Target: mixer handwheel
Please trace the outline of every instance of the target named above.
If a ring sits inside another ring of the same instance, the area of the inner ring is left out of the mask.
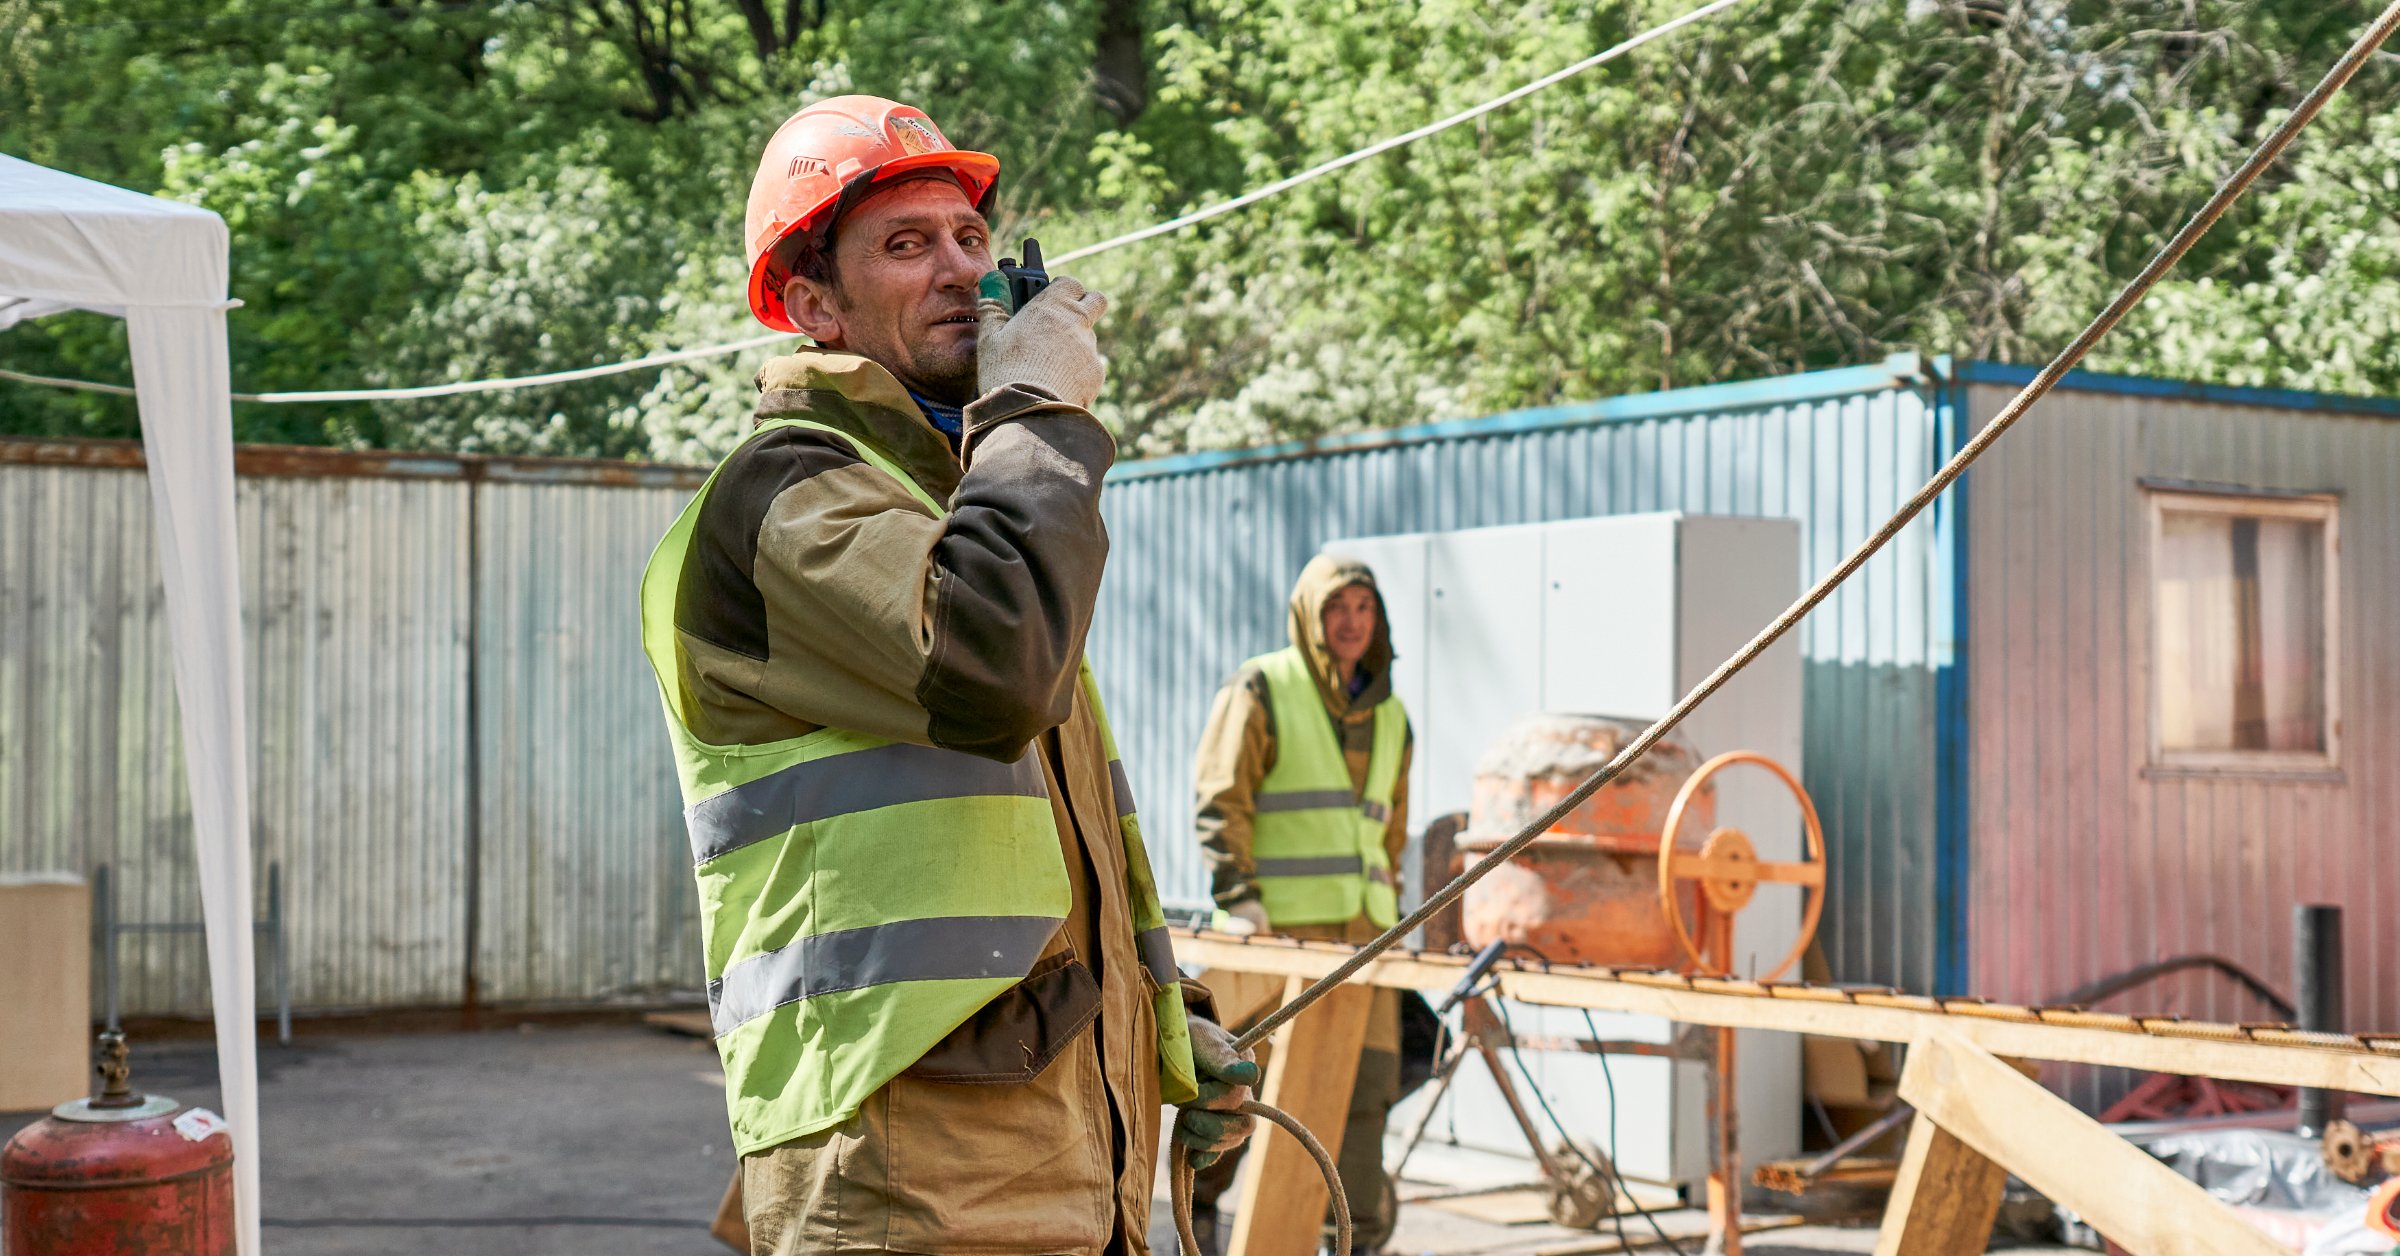
[[[1706,906],[1727,918],[1747,905],[1761,883],[1791,884],[1802,889],[1805,903],[1798,939],[1783,960],[1757,980],[1775,981],[1796,965],[1813,939],[1821,915],[1826,882],[1826,857],[1822,828],[1811,798],[1790,771],[1773,759],[1753,751],[1731,751],[1708,760],[1683,785],[1670,808],[1660,840],[1659,870],[1663,908],[1677,939],[1700,973],[1718,976],[1732,975],[1695,940],[1683,913],[1678,881],[1696,882]],[[1748,835],[1733,827],[1714,829],[1697,852],[1680,848],[1677,839],[1688,806],[1717,772],[1742,762],[1764,767],[1786,786],[1798,802],[1803,822],[1804,858],[1795,862],[1762,861]]]

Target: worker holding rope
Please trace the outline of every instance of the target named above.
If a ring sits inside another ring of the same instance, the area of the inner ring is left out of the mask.
[[[1409,720],[1391,689],[1393,653],[1385,610],[1371,569],[1354,559],[1319,556],[1305,566],[1289,599],[1289,647],[1249,660],[1217,694],[1195,764],[1198,837],[1211,870],[1217,929],[1242,934],[1277,933],[1310,940],[1362,943],[1373,939],[1397,919],[1397,869],[1406,844],[1407,778],[1412,750]],[[1382,1137],[1400,1086],[1400,1011],[1397,991],[1376,990],[1337,1162],[1361,1252],[1379,1252],[1396,1224],[1397,1200],[1382,1165]],[[1238,1027],[1264,1015],[1282,982],[1222,973],[1212,978],[1222,1007]],[[1238,1152],[1200,1170],[1194,1181],[1195,1226],[1211,1231],[1218,1201],[1234,1181]]]
[[[1107,548],[1098,502],[1114,441],[1090,413],[1105,370],[1091,329],[1108,302],[1063,277],[1016,310],[977,295],[993,265],[986,216],[1001,169],[996,157],[954,149],[921,110],[858,95],[819,102],[791,117],[769,142],[749,197],[749,304],[759,321],[817,343],[761,369],[756,424],[670,528],[642,579],[643,641],[659,683],[679,769],[700,893],[708,985],[753,1253],[1145,1253],[1163,1102],[1184,1104],[1176,1138],[1203,1157],[1240,1145],[1251,1119],[1235,1112],[1257,1074],[1178,976],[1123,770],[1083,652]]]

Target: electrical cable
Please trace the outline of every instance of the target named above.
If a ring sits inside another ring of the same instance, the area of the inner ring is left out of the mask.
[[[1519,1073],[1567,1147],[1600,1179],[1605,1188],[1622,1195],[1630,1206],[1644,1217],[1658,1237],[1671,1248],[1676,1248],[1647,1208],[1636,1199],[1617,1167],[1616,1097],[1606,1052],[1595,1050],[1602,1070],[1610,1106],[1605,1166],[1591,1160],[1551,1108],[1546,1096],[1526,1068],[1503,995],[1499,993],[1500,975],[1495,972],[1485,978],[1473,996],[1489,999],[1500,1019]],[[1516,952],[1531,956],[1547,972],[1553,964],[1550,958],[1535,946],[1514,942],[1501,944],[1502,953]],[[1624,1232],[1621,1213],[1613,1206],[1613,1194],[1610,1212],[1620,1244],[1630,1250],[1630,1244]],[[1588,1008],[1582,1010],[1590,1041],[1596,1046],[1602,1039]]]
[[[760,347],[791,339],[787,334],[773,333],[715,345],[657,353],[628,361],[533,375],[410,387],[265,393],[230,392],[230,400],[274,404],[424,399],[571,382],[722,355]],[[0,367],[0,378],[54,387],[124,396],[137,395],[132,387],[33,374]]]
[[[2089,351],[2131,311],[2285,150],[2400,26],[2400,0],[2393,0],[2292,110],[2114,298],[1981,429],[1879,527],[1778,616],[1688,692],[1669,710],[1560,800],[1428,898],[1420,906],[1237,1037],[1235,1049],[1248,1049],[1353,977],[1461,898],[1468,888],[1516,856],[1638,760],[1718,690],[1780,640],[1918,516],[2088,355]],[[1188,1212],[1177,1215],[1178,1225],[1188,1232]]]
[[[1525,1063],[1504,998],[1494,997],[1489,1001],[1497,1013],[1508,1041],[1509,1053],[1518,1073],[1568,1150],[1590,1170],[1603,1187],[1612,1192],[1611,1214],[1616,1214],[1612,1194],[1621,1192],[1630,1206],[1643,1217],[1659,1240],[1679,1256],[1687,1256],[1678,1243],[1665,1232],[1653,1213],[1634,1198],[1614,1166],[1615,1147],[1613,1078],[1608,1081],[1611,1106],[1610,1163],[1605,1168],[1585,1151],[1557,1114]],[[1601,1057],[1605,1078],[1607,1066],[1603,1053]],[[1620,1217],[1618,1238],[1624,1238]]]
[[[1222,201],[1166,221],[1058,255],[1051,264],[1058,265],[1173,232],[1246,207],[1339,170],[1490,113],[1583,72],[1613,60],[1648,43],[1745,0],[1714,0],[1710,3],[1502,95],[1424,126],[1387,138],[1236,197]]]
[[[363,15],[381,15],[402,20],[447,16],[462,13],[494,9],[517,0],[439,0],[429,3],[405,4],[377,4],[348,8],[291,8],[233,13],[194,14],[156,18],[117,19],[44,25],[42,33],[167,26],[271,21],[284,23],[314,20],[340,20]]]
[[[1598,1054],[1609,1109],[1607,1153],[1613,1171],[1620,1159],[1618,1152],[1618,1118],[1617,1095],[1607,1053],[1601,1050]],[[1632,1194],[1619,1171],[1616,1176],[1616,1186],[1635,1209],[1648,1217],[1648,1211]],[[1612,1207],[1612,1216],[1620,1246],[1629,1250],[1631,1246],[1625,1235],[1621,1217]],[[1600,1035],[1590,1009],[1581,1009],[1591,1041],[1599,1042]]]
[[[1340,170],[1491,113],[1747,0],[1713,0],[1705,5],[1631,37],[1596,54],[1450,116],[1376,142],[1226,200],[1056,256],[1050,262],[1055,266],[1172,233],[1247,207]],[[231,394],[232,400],[268,404],[324,403],[422,399],[526,388],[602,377],[686,361],[729,355],[791,338],[781,333],[647,355],[640,358],[558,372],[406,387]],[[122,395],[134,391],[123,386],[0,370],[0,378],[54,387]]]
[[[1592,1162],[1558,1120],[1538,1086],[1528,1074],[1526,1082],[1570,1149],[1597,1173],[1641,1215],[1661,1240],[1682,1256],[1680,1248],[1663,1232],[1651,1211],[1636,1199],[1618,1167],[1618,1139],[1616,1093],[1607,1052],[1595,1050],[1603,1075],[1609,1107],[1606,1168]],[[1527,1073],[1502,996],[1494,988],[1491,998],[1510,1040],[1512,1054],[1516,1055],[1520,1074]],[[1547,972],[1553,961],[1537,948],[1523,944],[1511,944],[1509,949],[1532,955]],[[1631,1244],[1623,1230],[1622,1214],[1612,1204],[1611,1216],[1620,1245],[1630,1250]],[[1581,1009],[1590,1041],[1597,1045],[1602,1039],[1589,1009]],[[1496,988],[1499,980],[1496,973],[1488,984]]]

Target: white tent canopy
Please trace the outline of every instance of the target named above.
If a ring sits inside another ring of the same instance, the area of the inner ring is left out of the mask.
[[[223,1100],[234,1141],[237,1225],[243,1256],[259,1252],[259,1171],[246,728],[226,338],[228,231],[221,217],[206,210],[127,191],[0,155],[0,326],[72,308],[125,318],[164,581],[207,939]]]

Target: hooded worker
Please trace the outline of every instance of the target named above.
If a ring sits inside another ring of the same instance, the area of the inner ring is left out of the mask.
[[[755,425],[669,529],[642,578],[643,634],[677,759],[699,889],[707,984],[753,1253],[1144,1254],[1163,1102],[1186,1105],[1176,1137],[1203,1154],[1239,1144],[1248,1119],[1228,1112],[1257,1075],[1180,983],[1133,805],[1083,649],[1108,549],[1098,504],[1114,441],[1090,412],[1104,375],[1092,328],[1107,301],[1063,277],[1019,309],[978,296],[994,269],[985,214],[1001,170],[996,157],[956,149],[917,108],[850,95],[801,109],[769,141],[749,196],[749,304],[759,321],[816,342],[761,369]]]
[[[1307,564],[1289,598],[1289,647],[1247,661],[1216,697],[1196,760],[1197,834],[1211,871],[1218,930],[1274,934],[1361,944],[1397,922],[1396,872],[1405,846],[1411,735],[1404,709],[1391,690],[1393,652],[1385,609],[1370,568],[1355,559],[1321,555]],[[1381,1165],[1383,1128],[1400,1091],[1400,1015],[1396,992],[1380,989],[1375,995],[1338,1163],[1362,1252],[1378,1251],[1396,1222],[1396,1199]],[[1207,1218],[1233,1179],[1233,1154],[1202,1170],[1195,1187],[1196,1213]],[[1266,1014],[1235,980],[1218,993],[1237,1029]]]

